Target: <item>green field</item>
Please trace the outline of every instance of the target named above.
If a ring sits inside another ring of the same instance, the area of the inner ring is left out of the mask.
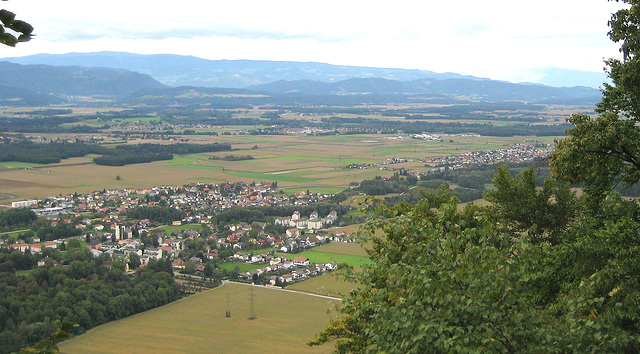
[[[180,231],[193,230],[200,232],[202,229],[202,225],[200,224],[186,224],[182,225],[176,226],[171,225],[167,225],[159,227],[153,230],[163,232],[164,234],[169,235],[176,231]]]
[[[334,242],[314,248],[313,250],[317,252],[356,256],[363,257],[367,257],[366,249],[369,245],[368,244],[356,243],[352,242],[348,243],[338,242]]]
[[[256,269],[262,268],[266,265],[262,264],[251,264],[238,261],[240,262],[229,262],[221,263],[219,266],[220,268],[229,271],[235,271],[237,266],[237,271],[238,273],[242,273],[250,271]]]
[[[339,263],[345,263],[354,267],[361,267],[366,264],[371,264],[371,260],[370,260],[361,244],[357,243],[332,243],[295,254],[279,253],[278,254],[292,260],[295,257],[307,257],[311,263],[327,263],[335,261]]]
[[[333,348],[331,343],[318,347],[307,347],[306,342],[329,323],[329,319],[336,315],[335,311],[328,312],[340,301],[257,286],[229,283],[224,285],[136,315],[100,326],[58,345],[62,353],[105,353],[105,347],[111,353],[275,353],[330,353]],[[230,318],[224,317],[227,309],[232,313]],[[251,298],[253,298],[253,315],[251,311]]]
[[[21,162],[9,161],[2,161],[4,162],[0,162],[0,167],[13,168],[26,168],[43,166],[42,164],[30,163]]]

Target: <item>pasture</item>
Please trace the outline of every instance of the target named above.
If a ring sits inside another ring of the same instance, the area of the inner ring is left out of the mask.
[[[287,286],[286,289],[306,292],[335,297],[340,297],[349,294],[349,292],[357,287],[357,284],[349,282],[342,278],[339,271],[327,273],[311,278],[299,283],[295,283]]]
[[[196,294],[161,307],[96,327],[59,345],[61,353],[104,353],[107,347],[109,353],[201,353],[210,352],[229,353],[233,352],[298,353],[330,353],[333,348],[331,343],[318,347],[309,347],[305,344],[337,314],[330,310],[340,301],[300,293],[235,283],[228,283],[219,287]],[[224,317],[227,310],[231,312],[231,318]]]
[[[335,261],[339,263],[345,263],[350,266],[358,268],[366,264],[370,264],[371,262],[365,250],[366,244],[352,242],[348,243],[340,242],[333,242],[331,243],[316,247],[296,254],[282,253],[277,252],[277,254],[291,260],[295,257],[305,257],[309,259],[310,263],[327,263]]]
[[[367,264],[371,262],[368,258],[365,250],[366,244],[354,243],[338,243],[336,242],[313,248],[313,250],[295,255],[307,257],[313,262],[338,260],[340,262],[344,262],[356,268],[360,268],[363,264]],[[333,272],[329,272],[306,280],[302,282],[289,285],[285,288],[293,290],[314,293],[323,295],[340,297],[347,294],[352,290],[356,288],[356,284],[346,281],[340,274],[340,270]]]

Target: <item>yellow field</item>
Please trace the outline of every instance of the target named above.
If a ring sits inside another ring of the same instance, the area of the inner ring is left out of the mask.
[[[326,273],[322,275],[311,278],[299,283],[295,283],[287,286],[286,289],[306,292],[329,296],[336,297],[341,297],[348,294],[353,289],[357,288],[357,284],[345,281],[339,274],[339,271],[330,273]]]
[[[336,312],[326,313],[339,301],[302,294],[234,283],[229,283],[217,288],[206,291],[155,309],[97,327],[60,345],[61,353],[261,353],[329,353],[334,348],[330,343],[320,347],[307,347],[306,342],[325,326]],[[256,319],[251,320],[250,290],[253,289],[254,314]],[[224,317],[228,307],[231,312],[231,318]],[[227,296],[230,302],[227,308]]]

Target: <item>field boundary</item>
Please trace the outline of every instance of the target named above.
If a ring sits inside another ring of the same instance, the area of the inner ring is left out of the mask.
[[[323,295],[308,292],[285,289],[280,287],[272,286],[258,285],[232,281],[223,280],[221,287],[229,283],[238,284],[246,286],[250,286],[273,290],[286,292],[304,295],[316,297],[325,299],[339,301],[343,300],[340,298]]]

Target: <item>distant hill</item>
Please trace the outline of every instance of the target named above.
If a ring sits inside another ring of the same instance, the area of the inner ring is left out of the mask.
[[[254,104],[382,104],[394,102],[415,102],[448,103],[452,100],[499,101],[519,101],[545,103],[593,104],[600,100],[601,94],[598,90],[587,87],[554,87],[535,84],[518,84],[453,74],[439,74],[427,71],[339,66],[317,63],[278,62],[239,60],[213,61],[179,55],[145,55],[111,52],[56,55],[44,54],[12,59],[27,63],[37,62],[79,64],[84,66],[55,66],[47,64],[31,64],[25,65],[0,61],[0,85],[13,86],[46,95],[62,97],[100,96],[117,99],[130,104],[172,105],[181,104],[211,104],[234,107]],[[188,82],[190,85],[167,86],[155,79],[165,82]],[[139,70],[151,74],[143,74],[130,70]]]
[[[334,65],[314,62],[268,61],[244,60],[210,60],[189,56],[163,54],[147,55],[118,52],[98,52],[94,53],[40,54],[22,57],[4,58],[0,60],[22,64],[73,65],[92,67],[121,68],[149,75],[166,85],[175,86],[191,86],[241,88],[269,83],[280,80],[308,80],[326,82],[335,82],[353,78],[382,78],[403,81],[409,81],[423,78],[444,79],[456,78],[479,79],[474,77],[450,73],[436,73],[431,71]]]
[[[600,88],[604,82],[610,82],[605,72],[593,72],[574,70],[563,69],[547,67],[529,70],[532,74],[539,77],[538,81],[542,84],[557,87],[563,87],[584,86],[594,88]]]
[[[356,94],[395,95],[418,95],[423,94],[447,96],[451,98],[458,98],[499,101],[509,101],[514,100],[532,102],[559,103],[586,103],[597,102],[601,96],[600,90],[584,87],[562,88],[530,84],[517,84],[492,80],[446,79],[442,80],[424,79],[405,82],[401,81],[375,78],[368,79],[356,78],[333,83],[322,83],[308,80],[286,81],[282,80],[269,84],[250,87],[251,90],[282,94],[317,95],[351,95]]]
[[[46,106],[54,104],[61,104],[67,101],[55,96],[42,94],[26,89],[10,86],[0,85],[0,106]]]
[[[310,80],[330,83],[355,78],[381,78],[402,81],[412,81],[422,79],[460,79],[485,80],[480,78],[452,73],[436,73],[432,71],[333,65],[329,64],[308,62],[237,60],[209,60],[195,57],[165,54],[147,55],[118,52],[96,52],[92,53],[40,54],[22,57],[5,58],[0,60],[27,65],[41,64],[59,66],[73,66],[119,68],[146,74],[167,85],[174,86],[192,86],[242,88],[270,83],[281,80],[291,81],[298,80]],[[567,87],[582,86],[597,88],[607,79],[603,72],[591,72],[545,67],[530,70],[531,74],[538,78],[537,82],[554,87]]]
[[[73,96],[105,96],[119,98],[126,97],[139,90],[153,88],[161,88],[166,86],[146,75],[122,69],[100,68],[91,68],[75,66],[24,65],[7,62],[0,62],[0,85],[9,86],[28,90],[42,94],[66,97]]]

